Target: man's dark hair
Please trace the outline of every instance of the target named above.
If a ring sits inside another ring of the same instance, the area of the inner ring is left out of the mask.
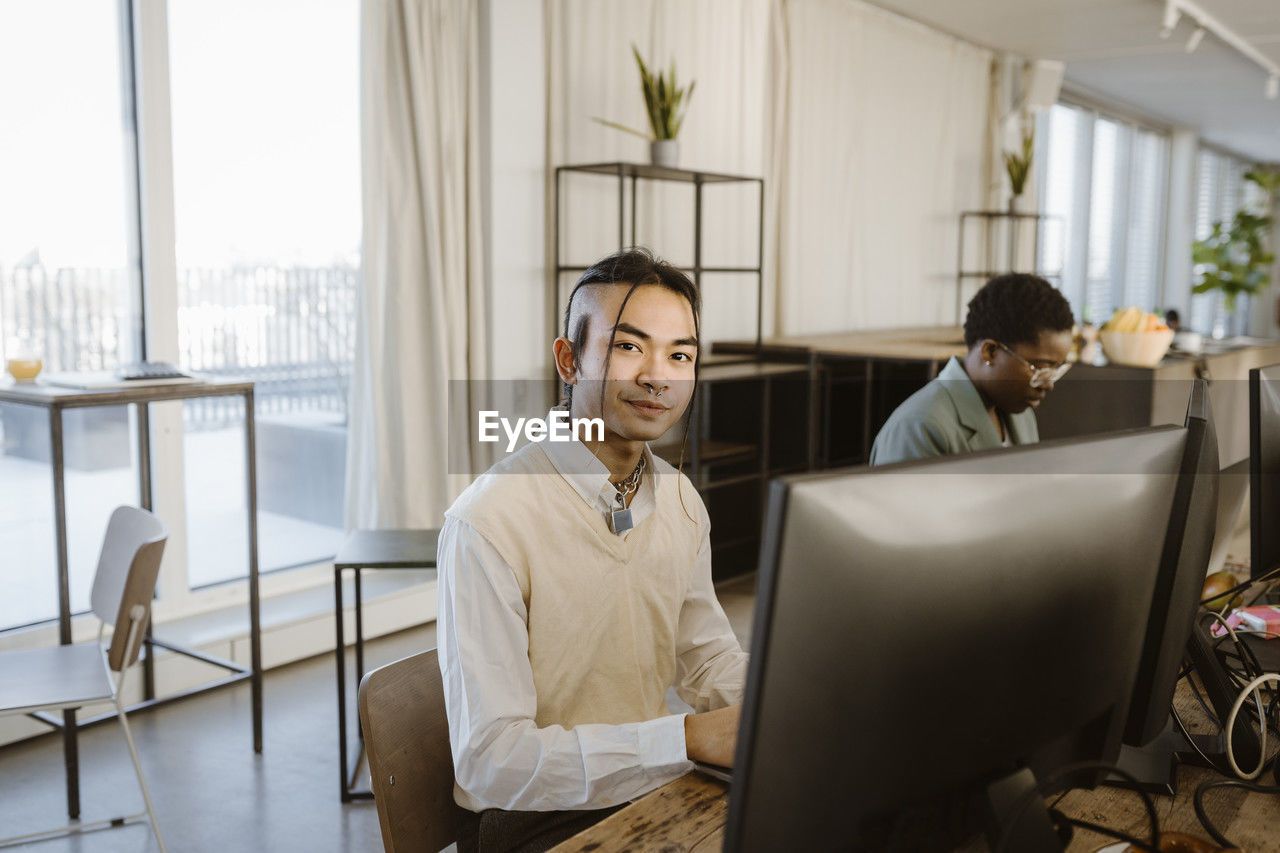
[[[661,286],[683,297],[692,309],[696,337],[700,337],[700,295],[696,286],[680,269],[657,257],[648,248],[634,247],[608,256],[598,261],[583,273],[576,283],[568,298],[564,313],[563,336],[569,340],[575,358],[579,358],[587,339],[589,317],[583,314],[575,328],[570,329],[570,323],[575,297],[583,287],[595,285],[629,285],[630,289],[620,304],[615,326],[635,289],[645,285]],[[612,354],[614,332],[611,331],[610,342],[606,352],[606,370]],[[564,384],[565,398],[571,400],[572,386]],[[695,381],[698,360],[695,358]]]
[[[1074,321],[1069,303],[1059,290],[1043,278],[1025,273],[1013,273],[996,277],[987,282],[970,301],[964,327],[965,345],[970,349],[986,338],[1011,346],[1019,343],[1035,345],[1042,331],[1071,331]]]

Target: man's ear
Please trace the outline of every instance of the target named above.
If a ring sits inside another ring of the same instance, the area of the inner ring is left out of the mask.
[[[985,339],[980,343],[979,348],[981,359],[985,365],[991,366],[997,355],[999,350],[998,343],[990,339]]]
[[[553,353],[557,372],[562,382],[569,385],[577,384],[578,374],[575,354],[571,343],[567,338],[559,337],[553,342]]]

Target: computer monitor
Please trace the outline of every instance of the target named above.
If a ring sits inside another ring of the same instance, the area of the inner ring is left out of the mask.
[[[955,799],[1003,781],[1058,769],[1075,760],[1116,760],[1144,638],[1144,614],[1148,614],[1189,430],[1168,426],[904,464],[784,478],[771,486],[749,669],[727,825],[726,850],[865,848],[883,846],[883,829],[915,804]]]
[[[1171,728],[1170,714],[1175,687],[1192,634],[1207,568],[1213,551],[1219,504],[1218,441],[1212,415],[1207,385],[1203,380],[1194,380],[1185,417],[1187,440],[1163,549],[1124,735],[1120,765],[1150,790],[1173,793],[1177,752],[1189,748]]]
[[[1280,451],[1280,364],[1249,370],[1250,409],[1250,466],[1251,577],[1257,579],[1280,566]]]

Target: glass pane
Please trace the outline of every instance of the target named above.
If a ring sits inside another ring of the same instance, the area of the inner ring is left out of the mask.
[[[1195,233],[1197,240],[1204,239],[1210,234],[1214,223],[1221,222],[1224,228],[1229,227],[1237,211],[1251,200],[1249,185],[1242,176],[1252,165],[1236,158],[1202,148],[1197,157],[1197,189]],[[1235,314],[1227,317],[1222,293],[1211,292],[1192,296],[1189,323],[1190,328],[1201,333],[1220,335],[1247,333],[1251,304],[1248,298],[1237,299]]]
[[[260,556],[263,571],[330,558],[341,541],[347,394],[353,352],[355,305],[361,233],[358,81],[359,16],[357,0],[335,0],[321,4],[300,0],[177,0],[169,6],[171,81],[181,363],[194,370],[251,378],[256,382]],[[226,488],[240,509],[188,502],[189,579],[194,587],[245,574],[243,529],[243,488]],[[188,404],[184,407],[188,500],[207,493],[194,484],[242,474],[242,421],[213,404]]]
[[[1197,157],[1197,185],[1195,231],[1195,240],[1203,240],[1210,234],[1213,222],[1218,219],[1219,189],[1222,184],[1221,175],[1222,157],[1202,148]],[[1188,328],[1206,334],[1211,332],[1220,299],[1219,294],[1209,293],[1191,296]],[[1188,286],[1194,285],[1195,277]]]
[[[1147,310],[1155,310],[1159,291],[1159,281],[1162,269],[1165,193],[1169,144],[1167,139],[1155,133],[1139,131],[1135,137],[1130,181],[1128,228],[1123,301],[1125,305],[1137,305]]]
[[[1115,208],[1117,203],[1117,176],[1119,160],[1119,124],[1099,117],[1094,128],[1087,271],[1085,298],[1085,315],[1097,321],[1104,321],[1114,307],[1112,292],[1114,255],[1117,247],[1113,245]]]
[[[6,592],[0,599],[0,630],[58,617],[56,554],[48,411],[38,407],[0,404],[0,553],[0,585]],[[136,460],[136,422],[130,408],[115,406],[66,410],[63,419],[64,479],[66,507],[69,587],[72,613],[87,611],[94,573],[108,518],[117,505],[138,503]]]
[[[0,3],[0,117],[0,222],[0,343],[7,358],[28,354],[43,360],[45,371],[110,367],[132,356],[139,329],[132,228],[132,127],[122,108],[117,4],[100,0],[52,0],[41,3]]]
[[[44,371],[103,369],[134,358],[140,334],[133,170],[133,128],[122,99],[119,6],[106,0],[45,0],[0,3],[0,252],[0,366],[9,357],[29,356],[41,359]],[[57,607],[54,531],[47,413],[40,408],[0,405],[0,581],[0,629],[56,617]],[[115,505],[138,501],[132,455],[136,432],[129,413],[119,407],[70,411],[64,418],[68,544],[73,610],[85,610],[106,519]]]
[[[1076,260],[1081,254],[1075,248],[1085,237],[1079,226],[1084,171],[1087,167],[1087,141],[1081,137],[1085,120],[1081,110],[1056,104],[1040,121],[1037,131],[1037,140],[1045,140],[1042,172],[1040,178],[1042,211],[1055,218],[1042,222],[1041,229],[1039,268],[1051,272],[1061,271],[1061,289],[1071,303],[1075,314],[1080,317],[1083,307],[1083,270]]]

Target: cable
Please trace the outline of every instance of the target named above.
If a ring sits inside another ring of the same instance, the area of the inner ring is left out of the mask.
[[[1239,640],[1234,626],[1230,625],[1228,621],[1220,613],[1210,610],[1206,613],[1213,618],[1223,626],[1234,643],[1239,644]]]
[[[1261,691],[1257,689],[1261,684],[1269,682],[1280,685],[1280,674],[1262,674],[1252,680],[1238,696],[1229,714],[1224,728],[1226,740],[1226,756],[1229,764],[1239,778],[1249,780],[1256,779],[1264,770],[1268,761],[1266,757],[1266,736],[1267,728],[1265,712],[1262,705]],[[1240,710],[1250,693],[1254,694],[1260,717],[1260,762],[1257,768],[1248,774],[1241,770],[1234,757],[1232,743],[1234,723]]]
[[[1204,807],[1204,795],[1211,789],[1222,787],[1232,787],[1241,788],[1252,792],[1268,794],[1280,794],[1280,785],[1274,786],[1264,786],[1238,780],[1228,779],[1206,781],[1199,785],[1193,795],[1193,806],[1198,819],[1215,843],[1225,848],[1233,848],[1237,847],[1220,832],[1208,817]]]
[[[1187,682],[1191,688],[1194,696],[1212,723],[1221,729],[1221,722],[1214,711],[1209,705],[1196,683],[1194,679],[1189,678]]]
[[[1224,776],[1228,775],[1229,771],[1220,767],[1217,762],[1204,752],[1195,741],[1182,721],[1176,709],[1171,707],[1171,714],[1172,718],[1184,739],[1210,768]]]
[[[1104,770],[1119,776],[1134,786],[1131,790],[1141,797],[1151,829],[1151,843],[1144,842],[1123,835],[1123,839],[1145,850],[1159,852],[1159,821],[1154,801],[1149,793],[1141,789],[1139,780],[1130,773],[1112,764],[1104,762],[1079,762],[1066,765],[1049,774],[1032,788],[1021,795],[1010,810],[1004,822],[1005,827],[994,848],[994,853],[1003,853],[1008,843],[1010,832],[1034,801],[1037,795],[1044,796],[1044,792],[1066,778],[1077,773]],[[1113,834],[1109,829],[1087,825],[1105,834]],[[1075,824],[1074,820],[1067,818],[1068,822]]]

